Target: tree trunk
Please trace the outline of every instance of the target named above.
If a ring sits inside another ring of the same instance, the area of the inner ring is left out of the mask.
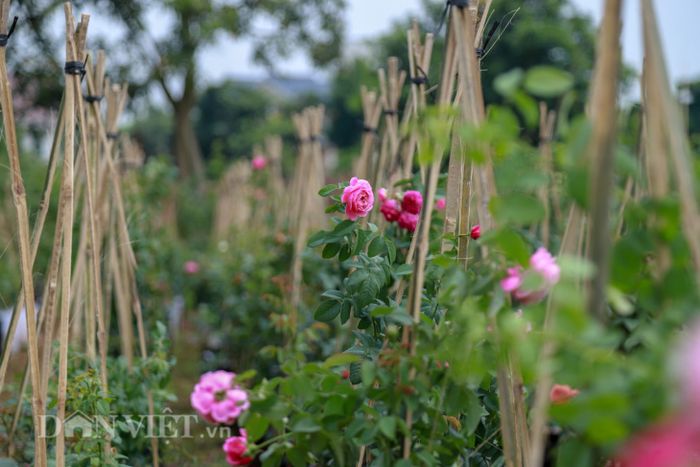
[[[204,166],[201,151],[199,146],[191,119],[191,115],[194,105],[187,99],[174,103],[173,107],[174,111],[175,127],[174,149],[175,161],[182,175],[186,177],[193,177],[200,180],[204,174]]]

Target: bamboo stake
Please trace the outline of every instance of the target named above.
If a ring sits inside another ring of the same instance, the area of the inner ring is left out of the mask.
[[[590,190],[591,205],[590,212],[590,222],[588,234],[590,253],[589,258],[596,267],[596,273],[589,287],[588,302],[588,309],[591,314],[601,320],[605,320],[605,294],[608,277],[609,255],[610,246],[609,217],[610,200],[613,186],[614,152],[616,134],[617,100],[617,85],[619,76],[620,52],[621,15],[622,0],[607,0],[598,42],[596,63],[591,91],[590,114],[592,125],[592,136],[588,149],[588,159],[591,165]]]
[[[693,179],[692,154],[685,130],[682,113],[677,102],[671,95],[671,89],[662,50],[660,36],[652,3],[648,0],[642,0],[642,15],[646,61],[645,78],[647,86],[648,110],[649,123],[646,128],[650,130],[657,125],[662,128],[665,146],[670,151],[672,167],[680,196],[682,229],[689,246],[696,272],[698,282],[700,286],[700,236],[700,212],[697,201],[697,194]],[[659,161],[653,166],[661,167],[663,162]],[[649,158],[653,158],[654,154],[649,154]],[[658,114],[651,113],[658,110]],[[657,138],[661,135],[653,135]]]
[[[74,190],[73,183],[75,139],[75,87],[70,77],[66,76],[64,93],[65,97],[64,118],[65,125],[63,169],[66,183],[62,186],[61,203],[64,204],[63,239],[61,282],[62,288],[59,339],[59,363],[57,397],[57,423],[64,424],[66,412],[67,371],[68,361],[69,329],[69,320],[71,293],[70,287],[71,281],[72,239]],[[65,2],[64,7],[66,22],[66,63],[77,62],[75,28],[71,2]],[[65,467],[65,434],[62,429],[57,435],[56,444],[56,467]],[[76,36],[85,37],[87,24],[81,21]]]
[[[24,298],[26,310],[27,335],[32,387],[32,408],[35,431],[35,465],[39,467],[45,467],[47,463],[45,439],[41,437],[39,428],[45,408],[45,401],[41,395],[40,372],[36,331],[36,320],[34,302],[34,287],[32,275],[32,267],[28,212],[25,189],[21,171],[20,158],[17,140],[11,91],[6,62],[6,47],[0,47],[0,106],[2,110],[4,130],[12,180],[12,194],[16,213],[19,244],[19,250]],[[7,34],[7,23],[9,15],[10,0],[3,0],[0,4],[0,33]]]

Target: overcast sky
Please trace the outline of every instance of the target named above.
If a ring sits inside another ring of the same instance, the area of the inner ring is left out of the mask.
[[[671,75],[674,81],[689,78],[700,78],[700,0],[656,0],[657,11]],[[386,30],[392,21],[421,11],[421,0],[348,0],[348,10],[345,15],[350,42],[356,42],[379,34]],[[250,44],[245,41],[228,39],[216,46],[208,48],[201,56],[202,65],[208,72],[208,81],[216,81],[232,75],[265,76],[265,71],[250,62],[251,50]],[[625,61],[639,69],[642,59],[641,36],[638,0],[625,0],[623,43]],[[282,72],[295,75],[308,75],[314,73],[313,66],[302,56],[296,56],[278,66]],[[601,15],[603,0],[572,0],[580,10],[590,14],[598,24]]]

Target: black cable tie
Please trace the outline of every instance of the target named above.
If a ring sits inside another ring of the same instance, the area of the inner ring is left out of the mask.
[[[482,58],[490,42],[496,31],[500,25],[500,20],[496,20],[491,27],[485,38],[483,42],[483,46],[476,49],[478,58]]]
[[[421,76],[418,76],[411,78],[411,82],[416,85],[425,85],[429,83],[429,80],[426,72],[418,65],[416,65],[416,68],[418,72],[419,72]]]
[[[119,132],[108,132],[106,135],[107,138],[111,140],[114,140],[118,139],[119,135]]]
[[[86,72],[85,67],[85,63],[81,61],[69,61],[65,63],[64,72],[69,75],[79,76],[82,78]]]
[[[450,6],[454,6],[460,8],[464,8],[469,7],[470,1],[468,0],[447,0],[447,5]]]
[[[389,116],[393,115],[397,115],[397,111],[394,109],[385,109],[387,110],[383,110],[383,112],[384,114]]]
[[[378,132],[377,128],[366,125],[364,125],[363,128],[363,132],[367,133],[378,134]]]
[[[0,47],[6,47],[10,38],[15,30],[18,21],[18,17],[16,16],[15,16],[7,34],[0,34]]]
[[[86,102],[90,103],[101,102],[104,97],[103,95],[84,95],[83,97]]]

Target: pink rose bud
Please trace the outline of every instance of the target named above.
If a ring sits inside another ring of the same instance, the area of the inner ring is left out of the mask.
[[[414,232],[418,223],[419,217],[417,214],[414,214],[407,211],[402,211],[398,219],[398,225],[402,228],[410,232]]]
[[[224,442],[223,450],[226,454],[226,459],[229,465],[236,466],[240,466],[250,464],[254,459],[245,455],[248,449],[248,441],[246,429],[240,429],[240,436],[230,437]]]
[[[435,209],[441,211],[445,209],[446,207],[446,199],[444,198],[440,198],[436,200],[435,205]]]
[[[197,274],[200,270],[200,266],[198,262],[193,260],[190,260],[185,262],[185,263],[183,268],[186,274],[192,275]]]
[[[420,192],[414,190],[410,190],[405,192],[402,202],[402,210],[408,212],[408,213],[417,215],[420,214],[423,202],[422,196]]]
[[[386,188],[380,188],[377,193],[379,200],[382,202],[386,201],[388,197],[388,194]]]
[[[477,225],[473,226],[470,231],[470,237],[474,240],[475,240],[479,239],[481,235],[481,231],[480,226],[478,223]]]
[[[345,211],[348,218],[354,222],[357,218],[367,216],[372,209],[374,204],[374,195],[371,186],[367,180],[361,179],[353,177],[348,186],[344,189],[341,200],[345,205]]]
[[[255,170],[263,170],[267,165],[267,159],[262,155],[256,155],[252,160],[252,168]]]
[[[381,204],[380,210],[387,222],[394,222],[398,220],[400,216],[401,212],[400,207],[398,201],[392,199],[388,199]]]
[[[550,392],[550,400],[554,405],[563,404],[567,402],[579,394],[579,392],[577,389],[573,389],[567,385],[554,384]]]

